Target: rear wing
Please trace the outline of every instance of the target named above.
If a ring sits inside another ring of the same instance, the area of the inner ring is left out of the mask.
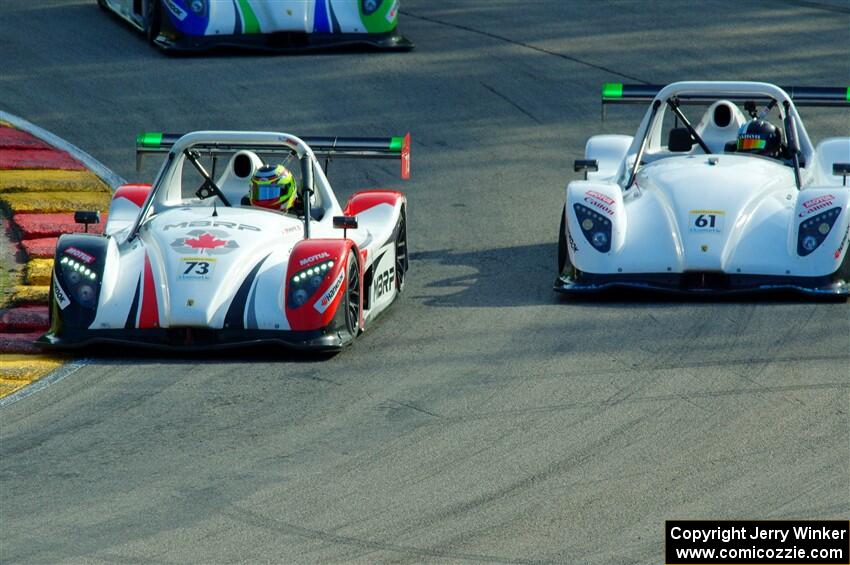
[[[401,178],[408,179],[410,175],[410,133],[406,135],[382,138],[352,137],[301,137],[317,157],[324,157],[327,161],[333,158],[373,159],[399,159],[401,163]],[[137,170],[140,169],[143,157],[149,154],[168,153],[174,145],[184,134],[149,132],[136,136],[136,160]],[[292,150],[284,145],[241,143],[237,145],[221,143],[205,143],[194,146],[206,154],[213,155],[228,154],[245,149],[266,153],[288,153]]]
[[[788,93],[796,106],[817,106],[822,107],[845,106],[850,107],[850,87],[811,87],[781,86],[782,90]],[[605,83],[602,88],[603,115],[606,104],[634,104],[651,102],[655,97],[666,85],[645,85],[614,83]],[[681,103],[701,104],[707,102],[713,102],[721,98],[735,101],[756,100],[761,98],[752,94],[740,94],[730,93],[726,95],[713,94],[709,95],[690,94],[677,96]]]

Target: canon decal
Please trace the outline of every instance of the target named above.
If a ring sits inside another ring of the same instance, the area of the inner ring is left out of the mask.
[[[320,313],[324,313],[336,297],[342,285],[344,278],[344,274],[341,270],[337,278],[321,297],[314,303],[314,308]]]
[[[818,211],[833,205],[833,202],[835,198],[833,194],[829,194],[811,199],[802,203],[804,210],[798,214],[798,217],[804,217]]]
[[[614,215],[614,210],[615,200],[601,193],[594,191],[587,191],[585,194],[584,201],[589,204],[609,215]]]

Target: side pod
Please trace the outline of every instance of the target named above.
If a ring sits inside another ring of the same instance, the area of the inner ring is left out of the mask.
[[[345,325],[345,316],[335,316],[343,303],[347,287],[352,282],[347,280],[346,266],[350,254],[355,254],[355,260],[361,261],[351,240],[335,239],[309,239],[297,243],[293,250],[289,261],[284,288],[284,299],[286,316],[291,328],[297,331],[319,330],[326,328],[330,331],[335,331]],[[361,279],[353,283],[360,285]]]

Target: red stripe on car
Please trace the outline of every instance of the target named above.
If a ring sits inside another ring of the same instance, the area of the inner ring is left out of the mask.
[[[155,328],[159,327],[157,296],[155,284],[150,260],[147,254],[145,256],[143,282],[143,292],[142,301],[138,324],[138,328]]]
[[[151,184],[127,184],[119,187],[115,192],[113,196],[113,200],[120,198],[124,198],[133,202],[136,206],[141,207],[144,203],[151,189]]]

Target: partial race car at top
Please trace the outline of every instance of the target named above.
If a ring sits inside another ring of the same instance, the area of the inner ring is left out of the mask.
[[[414,45],[397,31],[400,0],[97,0],[101,7],[116,14],[146,34],[150,42],[167,51],[200,51],[221,47],[276,51],[296,51],[361,46],[385,50],[410,50]]]
[[[813,146],[797,110],[798,106],[850,106],[850,89],[825,87],[781,87],[761,82],[678,82],[665,86],[608,84],[603,87],[603,113],[606,104],[650,103],[636,135],[595,135],[587,141],[584,160],[575,161],[574,170],[585,172],[585,179],[569,182],[559,231],[558,274],[553,288],[564,293],[587,293],[619,286],[691,293],[724,293],[785,289],[816,295],[846,296],[850,294],[848,244],[850,225],[850,193],[846,184],[850,168],[850,137],[828,138]],[[693,123],[685,113],[686,106],[701,106],[699,120]]]
[[[61,235],[56,248],[50,295],[51,328],[37,343],[48,348],[70,348],[96,343],[122,343],[153,347],[196,348],[265,343],[317,350],[337,350],[352,342],[403,290],[408,270],[406,200],[402,193],[390,190],[365,190],[354,193],[342,208],[317,157],[330,158],[388,158],[401,160],[402,178],[409,178],[409,136],[388,138],[300,138],[287,133],[204,131],[182,135],[151,133],[138,136],[137,161],[150,152],[168,154],[152,185],[124,185],[114,192],[103,236],[83,233]],[[97,221],[94,213],[77,213],[81,222]]]

